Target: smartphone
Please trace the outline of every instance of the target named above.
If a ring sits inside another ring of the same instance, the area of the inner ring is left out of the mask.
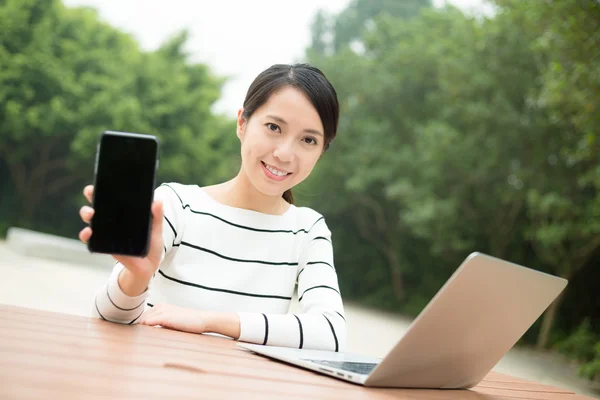
[[[95,211],[90,223],[92,235],[87,245],[90,252],[144,257],[148,254],[152,221],[151,206],[153,201],[156,178],[159,164],[159,140],[156,136],[122,132],[104,131],[101,136],[97,148],[94,183],[94,192],[92,205]]]

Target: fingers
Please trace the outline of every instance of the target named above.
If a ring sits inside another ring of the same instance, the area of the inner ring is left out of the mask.
[[[94,190],[94,186],[92,185],[88,185],[84,188],[83,193],[84,195],[88,201],[88,202],[92,203]]]
[[[82,229],[79,234],[79,238],[83,243],[87,243],[91,237],[92,233],[92,229],[89,227],[85,227],[87,228]]]
[[[88,206],[82,206],[80,210],[79,214],[83,222],[87,223],[89,224],[94,214],[94,209]]]
[[[161,321],[162,317],[162,314],[159,309],[156,309],[156,305],[155,307],[145,311],[142,316],[139,320],[138,322],[139,324],[148,325],[159,325]]]
[[[83,206],[79,212],[80,217],[84,222],[89,224],[94,214],[94,209],[87,206]],[[92,235],[92,231],[90,227],[86,227],[79,232],[79,239],[84,243],[88,243],[88,242]],[[83,193],[87,200],[91,203],[93,196],[93,185],[89,185],[84,188]]]
[[[142,318],[139,322],[139,324],[153,326],[157,325],[161,325],[162,322],[160,316],[152,315],[148,315],[150,316],[142,316]]]
[[[162,236],[164,215],[162,202],[159,200],[153,201],[152,208],[153,221],[152,224],[152,233]]]

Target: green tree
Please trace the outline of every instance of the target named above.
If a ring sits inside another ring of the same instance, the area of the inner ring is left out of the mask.
[[[86,9],[66,10],[59,1],[5,1],[0,7],[0,17],[3,27],[0,37],[0,63],[3,67],[0,73],[0,134],[1,140],[0,153],[8,168],[17,203],[23,207],[13,217],[19,216],[25,225],[33,223],[36,210],[46,198],[58,195],[77,180],[77,174],[72,174],[70,159],[72,152],[70,144],[77,132],[85,126],[90,126],[101,118],[88,109],[102,101],[117,113],[124,103],[117,95],[123,89],[122,82],[114,78],[132,65],[137,46],[129,37],[100,23],[93,11]],[[113,121],[104,119],[105,124]]]
[[[100,21],[95,10],[87,8],[65,8],[59,0],[45,2],[8,0],[0,3],[0,66],[0,172],[4,171],[0,212],[6,222],[3,227],[14,225],[71,235],[78,223],[75,206],[81,203],[81,187],[91,181],[94,155],[99,134],[106,129],[155,134],[161,139],[161,167],[158,179],[204,184],[229,176],[235,164],[236,142],[232,120],[211,114],[211,106],[219,97],[223,79],[214,76],[205,65],[191,63],[183,50],[187,37],[186,31],[174,36],[154,52],[143,52],[131,37]]]
[[[361,41],[365,32],[373,25],[376,18],[382,15],[388,15],[396,18],[405,20],[418,15],[422,8],[431,7],[431,0],[406,0],[402,1],[390,0],[352,0],[346,8],[336,16],[333,25],[333,48],[335,52],[338,52],[355,41]]]
[[[497,1],[502,18],[519,21],[525,30],[537,38],[531,42],[531,52],[536,55],[541,66],[542,88],[534,99],[536,104],[547,113],[547,123],[555,129],[547,137],[554,147],[546,155],[547,162],[538,171],[539,184],[528,192],[529,215],[531,223],[527,232],[539,258],[557,274],[571,280],[588,262],[600,247],[600,143],[597,136],[600,126],[600,75],[596,66],[600,60],[600,3],[591,0],[581,1],[566,0],[555,2],[538,2],[526,5],[519,1]],[[562,302],[562,295],[546,313],[538,341],[539,348],[547,346],[558,309]]]
[[[352,297],[376,299],[379,305],[417,313],[469,251],[478,250],[573,280],[584,269],[594,268],[593,261],[600,248],[598,180],[600,176],[597,117],[599,77],[594,66],[600,59],[598,2],[563,1],[553,2],[498,1],[494,16],[485,18],[467,16],[455,8],[423,9],[413,18],[400,18],[384,11],[371,18],[366,11],[357,20],[352,34],[336,36],[340,23],[358,14],[357,1],[337,16],[318,17],[313,26],[313,45],[307,49],[307,59],[322,68],[338,89],[342,114],[338,137],[307,186],[307,202],[322,210],[339,225],[336,258],[345,261],[340,277],[341,285]],[[566,290],[535,327],[540,348],[564,333],[552,335],[555,318],[564,296],[587,296]],[[561,324],[561,329],[574,329],[585,315],[580,315],[568,325]],[[365,293],[367,288],[379,295]],[[396,302],[388,301],[395,294]]]

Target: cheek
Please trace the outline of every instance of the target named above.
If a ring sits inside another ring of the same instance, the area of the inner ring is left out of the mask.
[[[305,154],[301,159],[301,176],[302,178],[306,178],[311,172],[316,165],[319,159],[319,154],[315,155],[315,154],[316,153],[312,152],[309,154]]]
[[[249,139],[250,138],[246,138],[242,143],[241,148],[241,153],[242,161],[243,163],[247,163],[252,157],[254,153],[254,146]]]
[[[242,151],[242,155],[246,155],[248,157],[262,157],[265,152],[269,151],[270,145],[269,139],[260,133],[262,132],[247,132],[251,134],[249,134],[245,137],[241,147]]]

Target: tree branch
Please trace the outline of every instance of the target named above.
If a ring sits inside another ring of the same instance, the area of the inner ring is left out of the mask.
[[[354,218],[358,228],[360,236],[364,239],[370,243],[381,252],[385,255],[386,251],[385,246],[383,246],[382,241],[376,239],[371,230],[370,230],[366,221],[366,217],[359,211],[359,212],[354,213]]]
[[[15,187],[16,191],[19,195],[24,196],[27,191],[26,189],[27,183],[27,173],[25,165],[22,163],[12,163],[8,162],[8,167],[10,174],[14,182]]]
[[[543,249],[537,239],[533,238],[532,242],[531,240],[532,247],[538,259],[547,264],[553,267],[556,267],[557,261],[556,257],[551,257],[553,256],[549,255],[547,250]]]
[[[82,177],[72,174],[74,175],[66,175],[61,178],[54,181],[49,185],[46,191],[47,195],[52,195],[58,192],[64,188],[72,184]]]
[[[64,168],[67,166],[68,159],[64,158],[59,158],[61,159],[56,159],[39,164],[32,172],[32,179],[39,179],[40,177],[44,177],[54,170]]]
[[[580,248],[577,255],[574,258],[573,266],[570,272],[570,279],[586,264],[589,259],[600,246],[600,235],[594,237],[587,243]]]
[[[523,207],[525,200],[525,196],[519,196],[518,200],[513,201],[509,211],[500,218],[497,222],[497,226],[493,228],[495,232],[491,232],[492,238],[497,238],[491,241],[494,243],[494,251],[498,257],[503,257],[509,242],[509,236],[510,232],[514,226],[518,216]]]
[[[380,232],[380,233],[385,234],[386,230],[386,222],[385,213],[382,206],[374,200],[367,196],[363,195],[359,195],[356,197],[359,203],[367,207],[373,211],[376,225]]]

